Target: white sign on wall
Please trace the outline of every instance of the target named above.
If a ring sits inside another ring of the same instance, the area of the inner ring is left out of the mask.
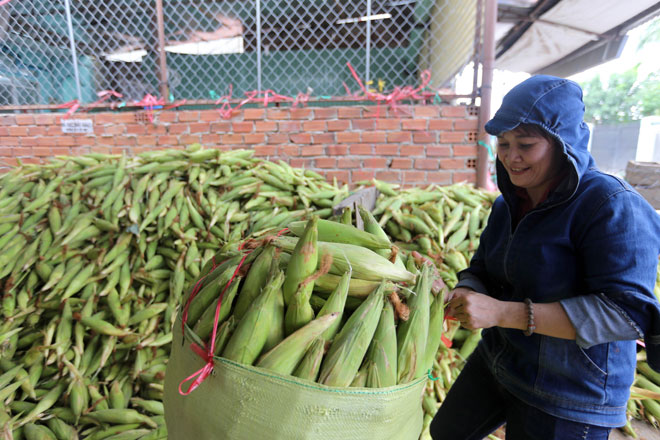
[[[62,133],[93,133],[93,123],[92,119],[62,119]]]

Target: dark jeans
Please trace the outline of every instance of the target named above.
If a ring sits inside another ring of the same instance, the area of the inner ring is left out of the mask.
[[[435,440],[481,440],[506,422],[506,440],[607,440],[611,429],[567,420],[555,417],[522,402],[500,386],[487,367],[483,359],[477,352],[470,357],[434,418],[430,427],[431,436]]]

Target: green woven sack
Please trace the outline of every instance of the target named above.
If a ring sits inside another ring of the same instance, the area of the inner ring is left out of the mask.
[[[249,366],[245,366],[219,357],[214,358],[213,372],[200,386],[187,396],[179,394],[179,384],[206,364],[190,347],[190,340],[182,341],[181,320],[174,327],[173,344],[166,374],[164,400],[166,422],[169,440],[253,440],[257,439],[272,440],[348,440],[384,439],[393,440],[418,440],[421,432],[423,420],[422,397],[426,379],[420,379],[408,384],[381,389],[359,388],[335,388]]]

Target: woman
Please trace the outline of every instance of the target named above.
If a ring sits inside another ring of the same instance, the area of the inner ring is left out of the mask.
[[[583,121],[584,107],[581,88],[572,81],[540,74],[522,82],[507,94],[500,109],[485,127],[487,132],[498,137],[496,168],[501,195],[494,204],[488,223],[469,268],[459,274],[459,282],[450,297],[449,311],[466,329],[483,329],[481,342],[465,366],[431,424],[433,439],[462,440],[481,439],[506,422],[507,440],[558,439],[607,439],[611,428],[626,424],[626,405],[636,366],[636,340],[645,338],[649,363],[660,371],[660,305],[653,294],[660,244],[660,217],[644,199],[622,180],[598,171],[587,147],[590,132]]]

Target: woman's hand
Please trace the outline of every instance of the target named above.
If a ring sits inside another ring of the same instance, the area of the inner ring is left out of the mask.
[[[499,325],[500,318],[503,308],[504,303],[484,294],[479,293],[467,288],[457,288],[450,293],[449,308],[447,314],[457,319],[464,328],[471,329],[488,328]]]

